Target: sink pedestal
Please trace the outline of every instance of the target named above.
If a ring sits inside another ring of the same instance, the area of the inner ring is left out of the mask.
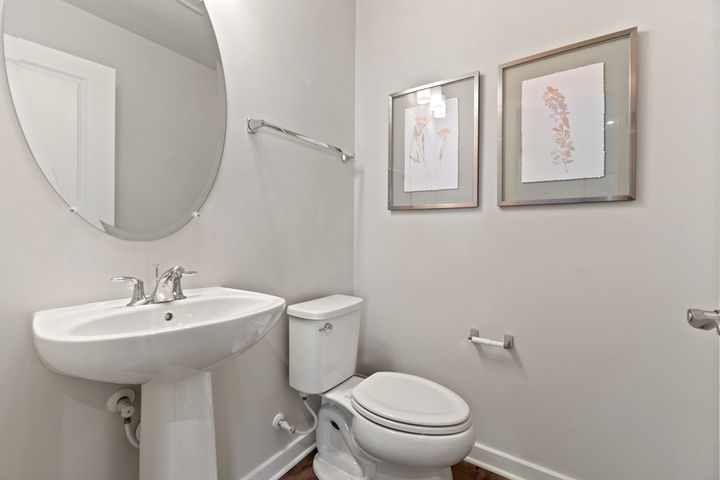
[[[140,452],[140,480],[217,480],[217,469],[211,373],[203,370],[179,377],[173,376],[160,377],[142,385],[142,400]]]

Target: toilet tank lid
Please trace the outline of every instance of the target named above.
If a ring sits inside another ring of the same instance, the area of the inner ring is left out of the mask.
[[[303,319],[316,320],[325,320],[337,317],[357,310],[361,308],[363,301],[361,298],[346,295],[336,294],[333,295],[292,305],[287,308],[288,315]]]

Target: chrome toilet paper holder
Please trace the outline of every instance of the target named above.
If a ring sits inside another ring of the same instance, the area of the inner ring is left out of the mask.
[[[485,338],[479,336],[479,329],[471,329],[469,334],[468,339],[471,343],[499,347],[506,349],[513,349],[514,345],[514,336],[507,334],[505,334],[502,341],[498,341]]]

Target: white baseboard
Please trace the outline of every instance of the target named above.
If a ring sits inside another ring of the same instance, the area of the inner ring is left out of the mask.
[[[310,453],[316,446],[314,432],[295,439],[282,450],[278,452],[239,480],[277,480],[281,477]]]
[[[475,442],[473,449],[465,460],[470,463],[502,476],[510,480],[576,480],[576,479],[485,445]],[[275,454],[239,480],[277,480],[309,454],[316,446],[314,433],[299,437]]]
[[[465,460],[470,463],[502,476],[510,480],[576,480],[576,479],[506,453],[482,444],[476,442],[471,452]]]

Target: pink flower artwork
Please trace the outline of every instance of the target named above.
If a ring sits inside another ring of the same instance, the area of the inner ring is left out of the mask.
[[[415,117],[415,124],[413,128],[412,149],[409,158],[415,163],[419,163],[426,167],[425,156],[425,135],[424,130],[428,122],[428,117]]]
[[[528,183],[601,178],[605,176],[605,110],[604,63],[597,63],[524,80],[521,85],[520,154],[521,182]]]
[[[551,110],[549,118],[557,123],[553,130],[553,136],[555,145],[551,153],[554,165],[558,165],[562,163],[566,173],[568,172],[568,164],[573,162],[573,152],[575,149],[574,143],[571,137],[571,128],[569,118],[570,112],[566,103],[565,96],[561,93],[559,89],[548,86],[543,95],[545,106]]]
[[[442,166],[443,157],[448,143],[448,138],[451,133],[450,129],[444,128],[437,133],[441,140],[441,147],[440,147],[438,159],[440,166]]]
[[[411,106],[404,111],[404,153],[403,192],[417,192],[459,189],[459,146],[457,133],[458,127],[458,98],[446,99],[446,117],[436,118],[428,105],[424,104]]]

